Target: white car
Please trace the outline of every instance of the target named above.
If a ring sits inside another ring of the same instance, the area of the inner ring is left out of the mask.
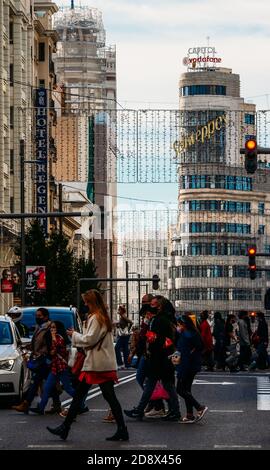
[[[8,315],[0,315],[0,398],[15,398],[21,401],[24,393],[28,388],[30,384],[30,370],[26,367],[25,350],[24,348],[28,340],[20,337],[14,323]]]

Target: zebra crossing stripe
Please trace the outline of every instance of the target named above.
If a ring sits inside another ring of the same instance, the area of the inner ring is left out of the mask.
[[[270,410],[270,382],[269,377],[264,377],[260,376],[262,377],[257,377],[257,410],[265,411],[266,410]]]

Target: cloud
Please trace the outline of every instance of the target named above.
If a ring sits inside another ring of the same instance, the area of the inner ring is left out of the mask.
[[[189,47],[204,46],[208,43],[206,37],[210,35],[210,44],[215,46],[219,56],[223,58],[222,65],[233,69],[233,72],[241,74],[242,95],[248,97],[270,93],[269,77],[270,67],[268,56],[270,28],[269,29],[270,4],[269,0],[246,0],[108,0],[99,0],[83,1],[75,0],[75,4],[92,5],[102,10],[104,23],[107,34],[107,42],[117,45],[117,62],[118,100],[151,101],[178,102],[178,85],[179,75],[186,70],[182,65],[182,59],[187,53]],[[69,6],[69,1],[58,2]]]

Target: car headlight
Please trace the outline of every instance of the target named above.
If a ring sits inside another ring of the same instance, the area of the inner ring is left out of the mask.
[[[12,370],[13,366],[15,362],[15,360],[13,359],[7,359],[5,360],[1,360],[0,363],[0,370],[8,370],[8,371]]]

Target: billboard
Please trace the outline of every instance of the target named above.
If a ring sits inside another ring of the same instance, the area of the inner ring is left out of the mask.
[[[46,267],[44,266],[26,266],[26,290],[29,291],[42,291],[46,290]]]
[[[1,275],[1,293],[12,293],[13,291],[13,286],[12,273],[10,268],[4,268]]]

